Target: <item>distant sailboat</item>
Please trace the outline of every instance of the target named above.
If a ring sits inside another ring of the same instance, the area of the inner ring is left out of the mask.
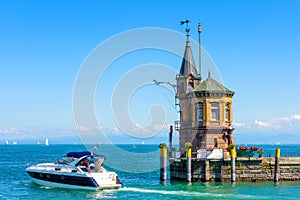
[[[5,142],[6,145],[9,145],[9,143],[7,139]]]
[[[15,141],[13,141],[13,145],[17,145],[17,142]]]
[[[143,140],[141,144],[144,145],[145,143]]]
[[[94,151],[97,151],[99,147],[99,144],[96,144],[94,147]]]
[[[46,146],[49,146],[49,142],[48,138],[46,138],[45,143]]]
[[[39,145],[40,143],[38,140],[37,144]]]

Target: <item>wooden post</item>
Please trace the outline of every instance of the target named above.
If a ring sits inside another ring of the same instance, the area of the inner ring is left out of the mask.
[[[205,170],[204,174],[205,176],[205,180],[206,182],[210,180],[209,177],[210,179],[209,174],[209,160],[205,160]]]
[[[169,158],[173,157],[172,156],[173,149],[172,144],[172,139],[173,127],[174,126],[170,125],[169,140]]]
[[[165,144],[160,144],[160,180],[162,181],[166,181],[167,179],[167,148],[166,150]]]
[[[235,182],[236,180],[235,164],[236,155],[236,151],[235,149],[231,149],[230,151],[231,155],[231,182]]]
[[[191,171],[191,159],[192,149],[193,148],[189,147],[186,149],[186,153],[187,159],[186,167],[187,171],[186,169],[187,176],[186,179],[187,177],[187,182],[191,183],[192,178]]]
[[[275,161],[275,168],[274,177],[274,181],[276,184],[279,180],[280,168],[279,164],[280,154],[280,149],[278,148],[276,148]]]

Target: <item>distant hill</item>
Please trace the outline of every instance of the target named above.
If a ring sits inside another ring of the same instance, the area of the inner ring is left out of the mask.
[[[300,133],[298,134],[292,134],[288,133],[284,134],[284,133],[279,134],[263,133],[235,133],[234,138],[235,136],[235,143],[244,144],[278,144],[276,143],[285,144],[300,144]]]

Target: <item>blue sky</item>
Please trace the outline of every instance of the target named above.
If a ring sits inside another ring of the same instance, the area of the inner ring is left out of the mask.
[[[99,44],[114,35],[134,28],[153,27],[166,28],[184,33],[184,27],[179,25],[179,20],[191,19],[191,37],[197,41],[197,23],[202,22],[202,45],[210,55],[220,71],[225,86],[236,92],[234,99],[234,119],[238,141],[246,144],[249,133],[263,136],[259,142],[264,142],[275,136],[286,134],[299,138],[300,128],[299,88],[300,60],[300,23],[300,1],[253,0],[243,1],[140,1],[13,1],[0,1],[0,23],[1,27],[0,38],[0,96],[0,140],[34,139],[41,137],[75,137],[72,104],[73,87],[81,65],[90,52]],[[138,124],[147,124],[148,115],[144,115],[152,104],[163,104],[167,114],[167,123],[172,123],[177,116],[169,102],[173,100],[172,93],[164,89],[155,90],[144,87],[145,91],[140,90],[134,95],[129,108],[133,119]],[[121,70],[113,68],[99,84],[99,88],[110,88],[109,80],[116,80],[129,70],[142,63],[157,62],[166,63],[178,72],[181,58],[158,52],[151,52],[145,56],[137,54],[131,58],[136,60],[128,62],[130,55],[118,64],[131,63]],[[106,118],[101,127],[108,131],[116,130],[108,105],[103,105],[99,102],[95,105],[98,118]],[[153,92],[157,95],[155,100],[143,102],[142,96]],[[97,90],[96,99],[111,93]],[[184,50],[184,43],[182,43],[182,54]],[[128,142],[135,141],[127,137]],[[285,143],[281,137],[280,142]],[[159,138],[164,137],[164,133]]]

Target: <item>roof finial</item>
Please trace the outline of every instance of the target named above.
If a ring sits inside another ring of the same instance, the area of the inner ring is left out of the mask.
[[[189,46],[190,43],[189,38],[190,35],[189,34],[190,28],[188,27],[188,23],[192,21],[189,20],[185,20],[187,21],[181,21],[180,23],[181,25],[186,24],[186,30],[185,28],[187,40],[186,41],[186,46]]]
[[[208,78],[212,77],[211,76],[210,70],[208,70]]]

